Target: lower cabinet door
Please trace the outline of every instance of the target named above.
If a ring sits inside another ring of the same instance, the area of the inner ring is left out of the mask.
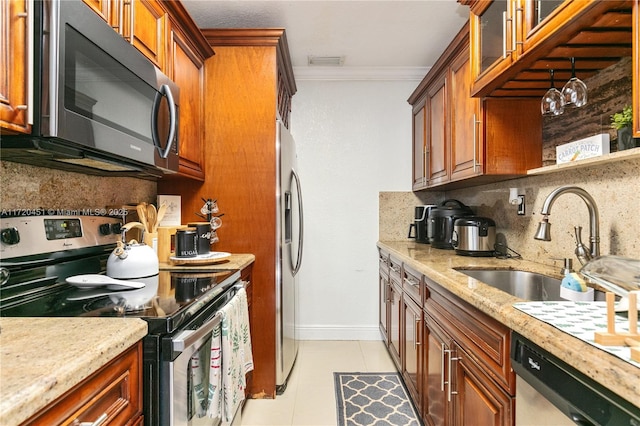
[[[449,371],[447,367],[449,364],[448,360],[451,353],[449,348],[450,340],[448,336],[435,323],[425,312],[423,326],[424,356],[422,415],[425,425],[432,426],[444,426],[450,424],[449,419],[448,385]]]
[[[389,292],[389,330],[388,328],[389,344],[388,349],[395,364],[398,371],[402,370],[401,360],[400,356],[401,344],[401,299],[402,291],[400,287],[396,285],[394,281],[392,281],[388,288]]]
[[[515,405],[515,399],[510,396],[492,381],[490,377],[486,375],[476,362],[458,345],[454,345],[455,354],[452,360],[452,367],[455,371],[455,378],[452,388],[452,395],[455,400],[454,425],[469,425],[473,424],[491,426],[507,426],[514,425]]]
[[[403,316],[404,324],[403,343],[404,347],[403,354],[404,359],[402,373],[404,380],[414,402],[416,409],[421,412],[421,396],[422,388],[421,384],[422,356],[422,309],[411,299],[405,294],[403,294]]]

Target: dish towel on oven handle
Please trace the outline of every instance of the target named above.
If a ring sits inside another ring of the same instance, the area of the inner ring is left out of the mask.
[[[191,357],[191,375],[193,394],[193,399],[195,403],[195,414],[200,418],[206,416],[211,406],[220,407],[220,395],[222,387],[222,377],[220,373],[221,363],[221,324],[213,328],[211,344],[210,357],[208,364],[209,368],[209,375],[206,376],[206,368],[203,364],[200,358],[202,352],[198,351]],[[215,410],[219,414],[219,407]],[[205,387],[205,383],[208,383],[208,387]]]
[[[240,288],[235,297],[220,310],[222,315],[221,334],[221,347],[222,369],[218,368],[214,370],[214,362],[211,363],[210,382],[218,383],[218,379],[214,375],[221,377],[222,389],[222,394],[214,392],[213,399],[209,405],[207,415],[212,418],[221,417],[224,423],[230,423],[240,405],[245,398],[246,374],[254,369],[249,322],[247,294],[245,288]],[[212,359],[214,355],[213,344],[212,344]]]

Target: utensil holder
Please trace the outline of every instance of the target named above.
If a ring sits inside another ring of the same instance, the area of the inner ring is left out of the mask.
[[[156,253],[158,253],[158,233],[154,233],[146,232],[144,234],[143,241],[145,244],[153,248]]]

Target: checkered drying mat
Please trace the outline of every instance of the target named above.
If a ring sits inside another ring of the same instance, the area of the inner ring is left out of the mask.
[[[605,351],[639,368],[640,364],[631,359],[630,348],[626,346],[605,346],[594,342],[594,331],[607,332],[607,315],[606,302],[582,302],[558,301],[556,302],[520,302],[512,305],[517,309],[529,315],[579,339],[589,344]],[[628,322],[626,318],[616,314],[615,319],[616,331],[629,331]]]

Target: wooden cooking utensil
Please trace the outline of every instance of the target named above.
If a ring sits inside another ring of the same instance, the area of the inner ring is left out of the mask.
[[[153,204],[149,204],[147,207],[147,222],[148,232],[152,233],[156,233],[155,229],[157,229],[157,212],[156,208]]]
[[[147,212],[145,206],[142,204],[138,204],[136,207],[137,215],[138,213],[139,220],[142,224],[144,228],[145,232],[149,232],[149,229],[147,223]]]
[[[163,219],[166,213],[167,208],[167,204],[163,203],[158,209],[157,215],[156,224],[155,228],[153,232],[157,232],[157,229],[159,225]]]

